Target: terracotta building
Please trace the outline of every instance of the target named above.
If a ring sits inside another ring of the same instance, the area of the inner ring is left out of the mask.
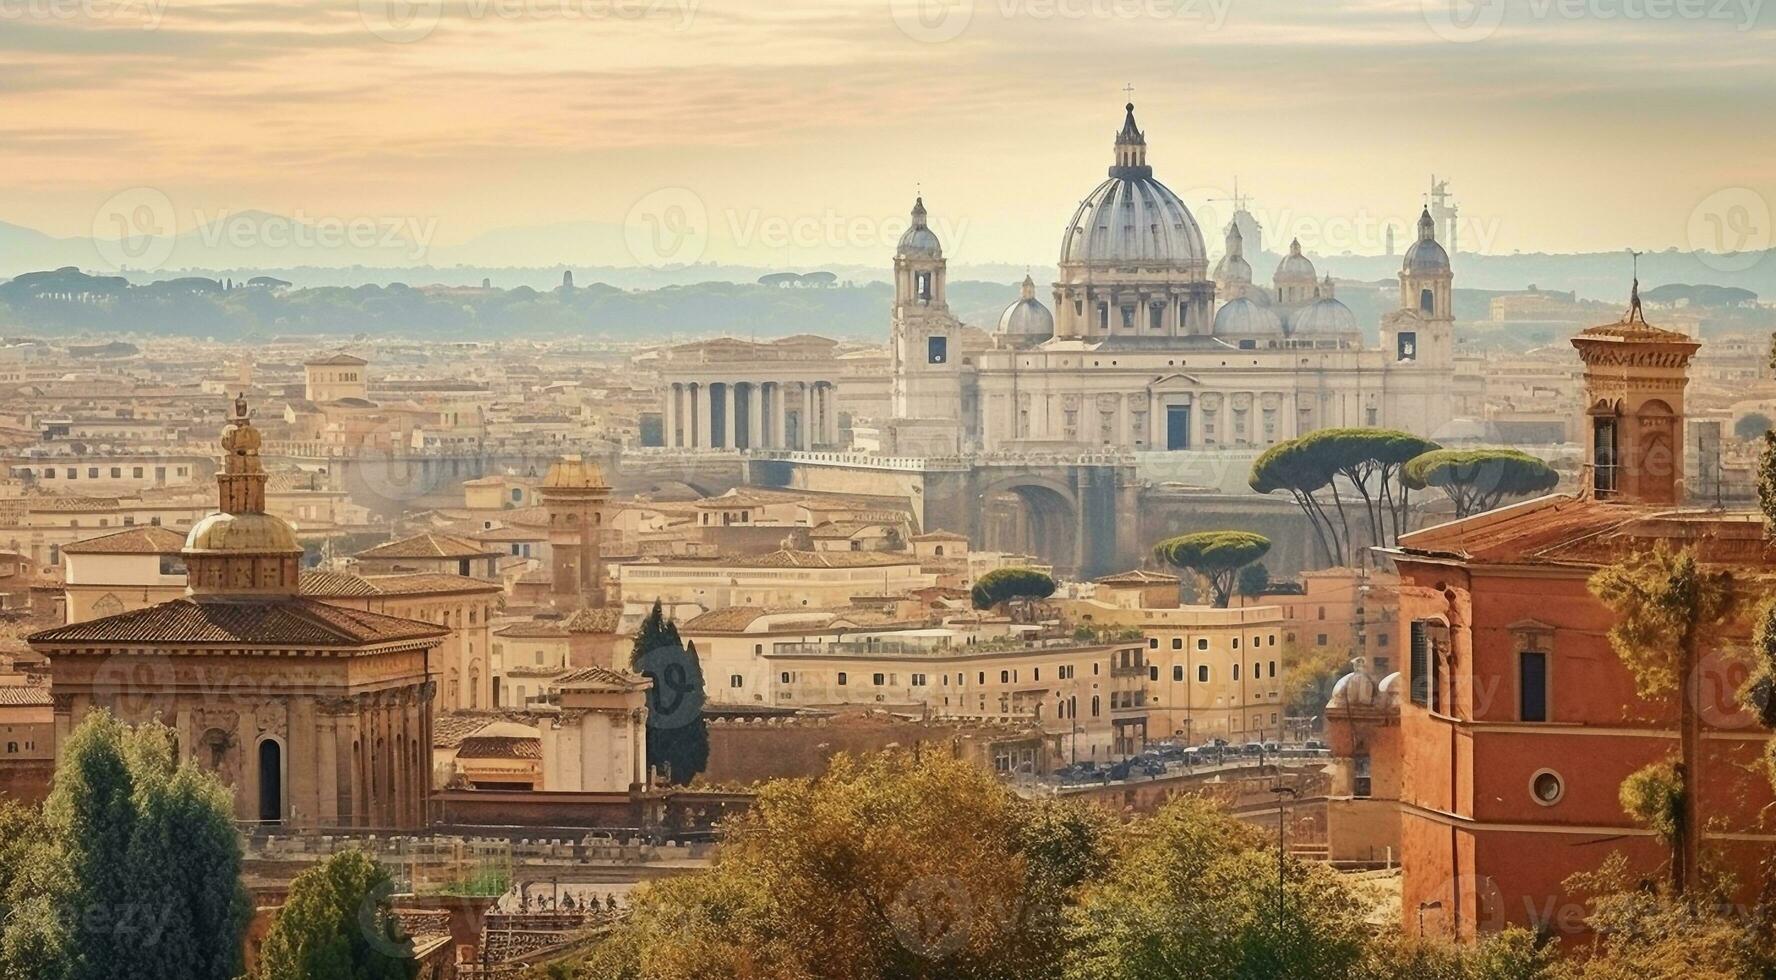
[[[1581,903],[1561,883],[1619,851],[1645,876],[1657,880],[1671,855],[1658,838],[1625,815],[1617,793],[1625,777],[1649,764],[1678,756],[1679,699],[1643,700],[1606,637],[1616,618],[1586,587],[1596,569],[1657,545],[1695,549],[1702,561],[1743,581],[1769,572],[1776,559],[1759,515],[1683,508],[1683,422],[1687,364],[1699,345],[1685,335],[1647,325],[1636,300],[1622,321],[1585,330],[1572,340],[1585,364],[1587,468],[1579,493],[1544,497],[1406,535],[1391,553],[1399,569],[1402,629],[1409,647],[1400,697],[1400,792],[1404,927],[1468,938],[1513,922],[1570,937],[1583,931]],[[1693,677],[1699,747],[1692,761],[1703,859],[1740,870],[1741,887],[1756,888],[1754,868],[1776,851],[1776,838],[1765,814],[1773,793],[1759,761],[1771,736],[1734,697],[1745,670],[1730,650],[1749,629],[1743,620],[1717,638]]]
[[[239,820],[301,828],[362,827],[415,828],[426,822],[434,683],[427,670],[428,656],[449,632],[442,626],[329,604],[300,594],[299,569],[302,551],[289,524],[264,511],[265,472],[259,457],[260,437],[241,398],[222,437],[226,465],[217,477],[220,510],[191,528],[182,553],[190,574],[184,598],[35,633],[28,643],[49,659],[57,751],[88,711],[103,706],[130,724],[158,719],[174,728],[183,754],[218,772],[233,791]]]

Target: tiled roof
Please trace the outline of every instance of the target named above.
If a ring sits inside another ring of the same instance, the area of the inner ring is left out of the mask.
[[[1133,569],[1124,572],[1098,578],[1094,581],[1099,584],[1118,585],[1174,585],[1180,582],[1179,576],[1140,569]]]
[[[604,608],[602,609],[581,609],[577,611],[565,621],[564,626],[571,633],[614,633],[621,618],[621,608]]]
[[[474,711],[442,711],[433,718],[433,743],[435,747],[448,748],[457,746],[465,739],[480,732],[494,722],[511,722],[524,723],[528,717],[521,712],[480,710]]]
[[[368,361],[363,358],[344,353],[337,353],[332,355],[313,359],[304,362],[304,366],[360,366],[367,365]]]
[[[1396,550],[1401,557],[1420,556],[1461,560],[1473,564],[1531,564],[1600,567],[1633,552],[1645,550],[1662,541],[1677,547],[1696,546],[1703,560],[1759,568],[1776,568],[1776,550],[1764,532],[1764,521],[1756,514],[1686,509],[1604,501],[1567,495],[1550,495],[1424,529],[1402,537]]]
[[[556,690],[604,690],[627,691],[647,686],[650,682],[643,676],[593,665],[574,670],[555,679],[553,686]]]
[[[279,597],[262,600],[199,601],[183,598],[115,615],[40,631],[27,638],[35,646],[62,646],[113,643],[134,643],[173,646],[205,644],[328,648],[351,647],[448,636],[448,629],[426,623],[329,605],[306,597]]]
[[[936,541],[968,541],[967,535],[939,529],[911,536],[909,540],[917,542]]]
[[[541,639],[566,638],[569,634],[568,630],[558,623],[533,621],[516,623],[494,630],[494,636],[524,639],[528,638]]]
[[[143,525],[75,542],[62,547],[62,554],[178,554],[184,546],[186,535],[159,526]]]
[[[437,573],[421,573],[367,576],[331,571],[312,570],[301,573],[300,590],[303,595],[330,598],[402,595],[490,593],[501,591],[501,586],[497,583],[465,576]]]
[[[766,555],[737,557],[719,560],[718,563],[741,567],[778,568],[837,568],[916,565],[918,560],[909,554],[901,553],[834,551],[795,551],[784,549]]]
[[[457,759],[486,759],[541,759],[540,737],[516,737],[475,735],[463,739],[458,748]]]
[[[757,607],[734,606],[715,609],[696,616],[681,624],[681,629],[685,631],[708,632],[737,632],[742,631],[759,618],[767,614],[767,610]]]
[[[427,532],[379,545],[358,554],[358,558],[383,559],[442,559],[483,557],[495,553],[477,542],[456,536],[432,532]]]
[[[51,706],[53,702],[49,690],[39,685],[25,684],[0,685],[0,706],[11,707],[28,707]]]

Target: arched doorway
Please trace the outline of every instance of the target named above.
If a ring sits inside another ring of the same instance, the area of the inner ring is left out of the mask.
[[[258,820],[263,823],[281,822],[283,807],[283,783],[282,746],[275,739],[267,738],[261,741],[258,748],[258,771],[259,805]]]
[[[1077,575],[1080,558],[1077,537],[1077,509],[1071,499],[1058,489],[1044,484],[1027,482],[1004,484],[983,496],[983,539],[988,550],[1030,554],[1056,567],[1057,572]]]

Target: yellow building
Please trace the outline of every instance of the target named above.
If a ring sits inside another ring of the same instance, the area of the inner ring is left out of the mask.
[[[501,602],[501,587],[496,583],[458,575],[435,573],[368,576],[309,570],[301,576],[301,594],[332,605],[434,624],[451,631],[433,652],[429,670],[438,687],[437,710],[481,710],[494,705],[490,621]]]
[[[1084,627],[1137,629],[1144,636],[1152,737],[1172,736],[1193,745],[1219,737],[1233,743],[1282,740],[1284,723],[1283,610],[1275,605],[1227,609],[1179,604],[1176,579],[1171,579],[1168,606],[1162,575],[1138,571],[1099,580],[1091,598],[1057,600],[1065,618]]]
[[[937,576],[923,571],[919,559],[909,553],[800,551],[780,550],[766,555],[710,559],[667,558],[617,565],[617,575],[625,618],[643,614],[657,600],[684,613],[691,609],[701,612],[733,606],[822,609],[848,605],[854,597],[896,595],[935,585]]]

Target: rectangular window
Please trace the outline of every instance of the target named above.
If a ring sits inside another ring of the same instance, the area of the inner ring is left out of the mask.
[[[1430,707],[1433,657],[1428,622],[1414,620],[1410,625],[1409,695],[1412,703],[1422,707]]]
[[[1210,677],[1210,673],[1208,665],[1199,665],[1197,669],[1198,683],[1207,683]]]
[[[1172,678],[1174,682],[1180,682],[1184,680],[1184,669],[1182,665],[1174,665],[1172,673]]]
[[[1519,721],[1544,722],[1548,720],[1548,662],[1546,652],[1525,650],[1519,654]]]
[[[1595,418],[1593,424],[1594,491],[1600,496],[1614,495],[1617,488],[1617,431],[1615,418]]]
[[[942,364],[947,363],[947,338],[940,336],[928,337],[928,364]]]
[[[847,682],[847,672],[839,672],[837,676],[837,684],[840,686],[846,686]]]
[[[1416,332],[1404,331],[1397,334],[1397,361],[1411,361],[1416,360],[1417,353]]]

